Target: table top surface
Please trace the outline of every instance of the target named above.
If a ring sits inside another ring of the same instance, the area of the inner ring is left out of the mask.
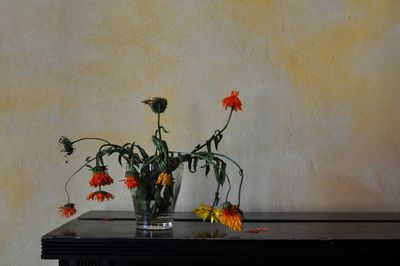
[[[97,240],[102,239],[110,241],[127,240],[163,239],[184,240],[271,240],[364,240],[400,240],[400,213],[269,213],[265,212],[259,213],[246,213],[242,232],[233,231],[223,225],[201,221],[191,213],[176,213],[173,230],[155,231],[145,231],[136,229],[133,211],[90,211],[72,220],[43,236],[41,241],[64,241]],[[255,233],[250,231],[256,228],[265,228],[268,230]]]

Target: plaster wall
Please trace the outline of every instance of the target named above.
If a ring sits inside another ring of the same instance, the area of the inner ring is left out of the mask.
[[[0,265],[57,265],[53,262],[40,260],[40,236],[66,222],[57,214],[57,207],[65,202],[63,187],[66,179],[97,147],[96,143],[82,144],[66,165],[57,142],[62,134],[74,138],[96,135],[121,144],[135,140],[147,148],[152,149],[150,135],[154,132],[156,118],[140,101],[151,96],[167,97],[170,105],[162,120],[170,132],[167,136],[170,146],[177,150],[190,150],[223,125],[229,113],[222,108],[221,101],[233,89],[239,89],[244,111],[236,113],[220,147],[221,151],[236,159],[245,170],[242,205],[243,211],[400,211],[400,1],[266,1],[98,1],[0,0],[0,189]],[[90,190],[87,184],[90,173],[82,172],[71,184],[72,196],[80,214],[93,209],[132,210],[130,195],[119,181],[108,190],[116,195],[115,200],[101,204],[85,201],[84,197]],[[197,204],[211,202],[215,184],[212,178],[205,179],[202,173],[185,175],[177,210],[191,211]],[[114,163],[110,163],[110,172],[116,180],[122,179],[123,171]],[[236,185],[235,171],[232,167],[230,173]]]

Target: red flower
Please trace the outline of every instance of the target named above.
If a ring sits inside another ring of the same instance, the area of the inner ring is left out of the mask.
[[[132,189],[138,187],[140,185],[139,180],[137,177],[133,176],[125,176],[125,178],[124,182],[126,186],[128,189]]]
[[[229,108],[227,107],[232,107],[235,112],[238,110],[242,111],[242,107],[241,109],[242,104],[239,98],[238,99],[239,91],[232,90],[231,94],[232,95],[225,98],[224,98],[222,102],[225,109]]]
[[[87,200],[92,200],[96,199],[97,201],[102,202],[106,199],[107,200],[113,199],[114,197],[114,195],[105,191],[100,191],[102,190],[98,191],[97,191],[89,193],[87,197]]]
[[[63,206],[59,207],[59,211],[63,217],[67,218],[76,214],[77,212],[73,203],[68,203]]]
[[[97,166],[93,168],[92,171],[93,172],[92,177],[89,182],[90,186],[95,187],[101,186],[108,185],[113,183],[113,180],[107,172],[107,170],[106,166]]]

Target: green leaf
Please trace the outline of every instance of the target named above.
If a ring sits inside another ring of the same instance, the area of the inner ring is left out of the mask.
[[[220,168],[219,170],[220,164],[220,162],[218,161],[215,162],[217,163],[213,165],[214,173],[215,177],[216,177],[218,183],[219,174]]]
[[[223,138],[223,134],[219,134],[219,138],[218,141],[219,143],[222,139]]]
[[[196,172],[192,170],[192,165],[193,157],[191,157],[188,161],[188,168],[191,173],[195,173]]]
[[[118,162],[122,168],[122,157],[123,155],[122,150],[119,154],[118,158]]]
[[[205,171],[205,173],[206,177],[207,177],[210,170],[210,166],[208,163],[205,168],[206,168]]]
[[[169,186],[166,186],[164,190],[163,197],[164,195],[164,202],[169,202],[169,198],[173,197],[173,185]]]
[[[193,160],[193,168],[195,172],[197,169],[198,157],[194,157]]]
[[[135,142],[133,142],[130,147],[130,153],[133,154],[134,152]]]
[[[145,186],[141,186],[137,188],[136,191],[136,198],[139,200],[145,200],[146,198],[146,190]]]
[[[219,145],[218,137],[214,138],[214,142],[215,148],[218,152],[218,143]]]
[[[163,152],[165,156],[165,158],[168,158],[168,155],[169,151],[168,146],[166,141],[162,141],[161,144],[162,142],[162,146]]]
[[[222,161],[219,173],[217,177],[217,182],[222,183],[220,184],[224,184],[226,176],[226,163]]]
[[[161,206],[162,205],[161,190],[161,186],[158,186],[155,192],[154,197],[155,201],[157,205],[157,206]]]
[[[148,154],[146,152],[141,146],[137,145],[136,146],[138,149],[140,153],[144,160],[148,160],[149,158]]]

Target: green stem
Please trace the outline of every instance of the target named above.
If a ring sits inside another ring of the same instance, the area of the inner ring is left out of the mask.
[[[159,139],[162,140],[161,132],[160,121],[160,115],[162,114],[158,113],[157,116],[157,123],[158,127]]]
[[[215,163],[211,160],[210,160],[206,157],[199,155],[195,153],[188,153],[182,152],[172,151],[168,151],[171,153],[179,153],[183,155],[188,155],[192,156],[197,157],[206,161],[211,164],[215,165]]]
[[[234,109],[232,107],[226,124],[223,128],[224,129],[220,130],[220,133],[222,133],[227,127],[231,119],[233,112]]]
[[[72,174],[69,178],[65,184],[65,187],[64,188],[67,194],[68,199],[68,203],[70,203],[70,197],[69,193],[67,189],[68,184],[70,181],[77,173],[91,162],[97,158],[95,157],[93,158],[88,161]]]
[[[217,191],[216,189],[214,201],[212,205],[213,209],[218,203],[219,199],[219,190],[221,185],[220,181],[217,186]]]
[[[111,144],[111,143],[104,139],[100,138],[83,138],[76,140],[70,143],[73,144],[83,140],[98,140],[103,141],[109,144]]]
[[[239,173],[241,177],[239,188],[238,195],[238,204],[240,207],[241,195],[241,191],[244,177],[243,174],[243,170],[240,170]]]
[[[229,178],[227,174],[225,174],[226,178],[228,182],[228,190],[226,194],[226,198],[225,202],[228,202],[228,198],[231,188],[231,183]]]
[[[105,155],[111,148],[112,152],[112,153],[117,152],[124,152],[123,147],[113,144],[105,144],[100,147],[98,152],[96,156],[96,165],[99,165],[99,161],[100,157]],[[126,154],[122,154],[122,156],[128,163],[129,161],[129,156],[128,158],[124,155]],[[110,148],[103,150],[104,147],[108,147],[106,146],[110,146]]]
[[[196,152],[200,150],[204,147],[210,143],[219,135],[226,129],[229,124],[230,121],[233,113],[233,109],[232,107],[227,121],[224,127],[220,130],[216,130],[212,137],[208,140],[202,145],[196,148],[192,151],[192,153]]]
[[[214,155],[219,156],[225,158],[230,161],[237,166],[239,170],[239,174],[241,178],[240,181],[239,189],[238,194],[238,204],[240,207],[241,195],[241,190],[243,182],[244,177],[243,173],[243,169],[239,166],[239,164],[234,161],[234,160],[222,154],[216,153],[214,153]]]
[[[230,161],[237,166],[238,170],[243,172],[243,171],[239,164],[235,161],[227,156],[224,155],[219,153],[213,153],[214,155],[222,157]]]

